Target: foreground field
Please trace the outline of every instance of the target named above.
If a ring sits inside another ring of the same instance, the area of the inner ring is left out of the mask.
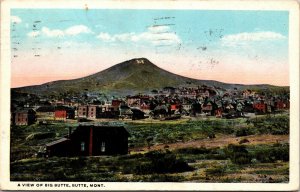
[[[131,135],[129,142],[130,154],[121,156],[89,157],[39,158],[35,156],[45,143],[55,140],[67,134],[68,126],[77,126],[73,122],[48,125],[33,125],[25,127],[12,127],[11,133],[11,180],[36,181],[152,181],[203,182],[289,182],[289,115],[278,115],[270,117],[263,116],[252,119],[234,119],[230,120],[224,119],[183,119],[175,121],[132,121],[126,122],[126,127]]]

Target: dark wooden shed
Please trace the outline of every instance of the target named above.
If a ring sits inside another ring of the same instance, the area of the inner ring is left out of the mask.
[[[68,138],[64,138],[46,145],[46,151],[48,156],[90,156],[109,155],[128,154],[128,140],[129,134],[125,127],[120,125],[106,125],[102,124],[82,123],[72,132],[70,131]]]
[[[69,139],[67,138],[61,138],[61,139],[54,141],[50,143],[46,144],[46,155],[49,156],[69,156],[71,155],[70,150],[71,144]]]

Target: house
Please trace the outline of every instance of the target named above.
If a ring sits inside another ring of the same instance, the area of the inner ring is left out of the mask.
[[[145,117],[145,113],[141,110],[137,108],[131,108],[132,114],[132,120],[144,119]]]
[[[157,105],[153,111],[153,115],[154,117],[158,117],[160,118],[165,117],[169,114],[169,110],[167,106],[165,105],[158,105],[158,107]]]
[[[204,89],[200,89],[199,92],[199,96],[205,98],[210,96],[210,94],[209,90]]]
[[[179,104],[171,104],[171,110],[174,111],[181,109],[181,105]]]
[[[83,123],[78,125],[78,126],[74,132],[69,131],[69,135],[56,141],[46,144],[46,156],[88,156],[111,155],[120,155],[128,153],[128,140],[129,134],[127,130],[121,125],[97,124]]]
[[[86,108],[88,109],[87,116],[87,118],[94,119],[99,118],[99,116],[101,112],[101,108],[97,107],[99,106],[94,105],[90,105]]]
[[[87,116],[88,110],[88,106],[86,105],[82,106],[78,106],[78,110],[77,114],[78,118],[86,118]]]
[[[186,104],[182,104],[183,111],[184,110],[188,112],[190,112],[192,108],[192,104],[190,104],[184,103]]]
[[[132,115],[133,113],[130,107],[129,107],[125,104],[121,104],[119,108],[119,117],[123,118],[121,119],[128,118],[132,118]]]
[[[101,108],[95,105],[83,105],[78,107],[78,118],[85,118],[94,119],[99,118],[101,112],[102,112]]]
[[[247,97],[252,96],[252,91],[247,89],[243,91],[242,92],[242,96],[245,98],[249,98]]]
[[[62,106],[59,106],[55,107],[55,109],[54,116],[55,120],[63,120],[65,121],[67,119],[74,119],[75,117],[75,110],[73,108]]]
[[[46,155],[47,157],[54,156],[61,156],[61,157],[65,156],[69,156],[71,155],[70,151],[72,146],[69,138],[61,138],[61,139],[54,141],[45,145],[46,149]]]
[[[176,88],[172,87],[164,87],[163,90],[163,94],[170,95],[171,95],[175,93]]]
[[[114,108],[114,112],[115,111],[119,110],[119,106],[121,105],[122,101],[120,100],[112,100],[111,106]]]
[[[54,120],[55,114],[55,110],[54,106],[42,106],[38,108],[37,108],[36,112],[37,120],[42,121],[50,120]]]
[[[16,125],[29,125],[33,124],[36,120],[36,112],[32,109],[24,109],[20,110],[16,110],[13,114],[12,117],[13,115],[13,124]]]
[[[224,112],[226,113],[233,114],[237,111],[235,111],[235,108],[233,104],[234,103],[230,103],[226,102],[224,105]]]
[[[141,100],[139,96],[129,96],[131,97],[127,97],[127,102],[128,106],[133,107],[140,107],[141,103]]]
[[[117,110],[116,107],[112,106],[112,103],[108,102],[105,102],[104,104],[100,106],[102,112],[109,112]]]
[[[289,103],[287,102],[285,102],[281,100],[277,100],[275,103],[275,107],[277,110],[288,109],[289,107]]]
[[[260,102],[254,102],[253,107],[255,111],[265,113],[266,111],[266,104],[262,101],[258,101]]]
[[[67,114],[66,110],[60,109],[62,110],[55,110],[55,120],[61,120],[65,121],[67,118]]]
[[[208,102],[203,104],[202,104],[201,108],[203,113],[207,114],[208,115],[212,115],[213,107],[212,102]]]

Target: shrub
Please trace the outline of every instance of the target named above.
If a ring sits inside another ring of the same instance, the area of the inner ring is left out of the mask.
[[[250,154],[248,152],[246,148],[246,146],[242,145],[235,145],[231,144],[229,145],[228,146],[226,150],[225,148],[225,153],[230,159],[233,163],[242,165],[243,164],[250,164],[252,159]]]
[[[284,144],[277,143],[279,144],[274,144],[273,147],[272,155],[278,160],[287,161],[289,161],[289,145],[288,143]]]
[[[253,125],[256,127],[257,131],[261,134],[269,134],[278,135],[285,134],[289,134],[289,116],[277,116],[275,117],[263,118],[252,120]]]
[[[78,169],[82,167],[86,166],[86,159],[83,157],[80,157],[70,160],[70,162],[69,166],[74,169]]]
[[[175,155],[168,151],[166,152],[158,151],[154,151],[146,154],[144,156],[148,158],[149,162],[143,163],[140,164],[135,167],[134,172],[138,174],[142,174],[161,173],[171,173],[189,171],[193,170],[193,168],[189,166],[186,162],[181,159],[177,159]]]
[[[257,149],[255,149],[253,156],[259,161],[263,163],[272,163],[278,160],[287,161],[289,161],[289,145],[287,144],[275,144],[271,146],[262,146]]]
[[[250,141],[247,139],[245,138],[241,140],[240,139],[239,144],[249,143]]]
[[[252,135],[254,134],[254,131],[249,128],[245,127],[238,129],[235,134],[237,138],[238,137]]]
[[[224,166],[217,166],[219,167],[210,168],[205,170],[205,173],[210,175],[217,176],[221,176],[225,175],[226,169],[226,167]]]

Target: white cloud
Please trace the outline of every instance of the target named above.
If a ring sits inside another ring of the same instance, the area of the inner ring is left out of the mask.
[[[26,35],[30,37],[35,37],[41,34],[40,33],[39,31],[33,31],[31,32],[30,32]]]
[[[87,27],[83,25],[75,25],[77,26],[73,26],[65,30],[65,33],[68,35],[77,35],[81,33],[87,33],[85,34],[92,33],[92,31]]]
[[[107,33],[100,33],[97,37],[97,38],[102,40],[105,41],[115,41],[113,40],[111,35]]]
[[[179,37],[175,33],[168,31],[171,29],[167,26],[158,26],[156,27],[149,27],[147,31],[146,32],[138,33],[128,33],[116,34],[112,35],[108,33],[104,33],[102,32],[96,37],[99,39],[106,42],[114,42],[118,41],[123,42],[147,42],[153,44],[151,45],[168,44],[173,44],[180,43],[181,41]]]
[[[270,31],[261,31],[259,32],[247,32],[235,34],[227,35],[224,36],[221,40],[223,46],[234,46],[238,44],[246,44],[252,42],[265,41],[274,40],[278,40],[285,39],[286,37],[279,33],[274,32]]]
[[[60,37],[64,36],[64,32],[61,30],[56,29],[52,30],[46,27],[43,27],[41,31],[42,31],[42,33],[49,37]]]
[[[39,34],[46,35],[44,36],[51,37],[58,37],[71,36],[75,36],[83,33],[87,34],[89,33],[93,33],[89,28],[83,25],[77,25],[68,28],[64,30],[56,29],[50,29],[46,27],[42,27],[41,31],[36,31],[30,32],[27,34],[29,37],[33,37],[38,35]]]
[[[11,16],[11,22],[16,23],[21,23],[22,21],[20,17],[16,16]]]

